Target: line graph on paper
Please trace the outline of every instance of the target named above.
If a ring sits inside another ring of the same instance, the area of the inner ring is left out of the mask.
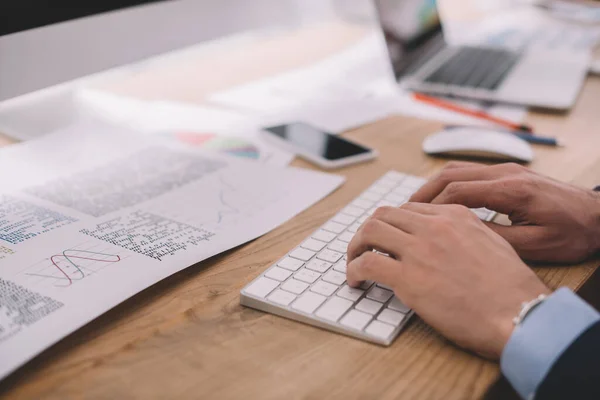
[[[213,232],[218,232],[226,226],[230,227],[237,224],[241,220],[246,221],[254,216],[259,214],[287,196],[287,191],[284,187],[278,191],[270,187],[266,189],[268,185],[268,177],[259,182],[249,182],[242,177],[224,172],[216,174],[197,185],[190,185],[185,189],[185,193],[178,196],[165,196],[151,205],[150,209],[153,213],[171,218],[178,221],[183,221],[196,227],[202,227]],[[199,202],[198,197],[202,198],[201,202],[202,207],[197,206]]]
[[[113,247],[105,246],[101,243],[95,242],[86,242],[75,246],[61,250],[50,255],[46,258],[26,268],[23,273],[27,278],[27,283],[32,286],[47,285],[61,288],[68,288],[98,273],[111,266],[120,264],[126,257]]]

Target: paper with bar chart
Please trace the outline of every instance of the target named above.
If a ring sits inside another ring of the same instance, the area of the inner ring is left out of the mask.
[[[172,143],[87,123],[29,142],[0,150],[0,380],[46,348],[111,308],[165,277],[214,255],[249,241],[271,230],[336,189],[344,180],[338,176],[290,168],[273,167],[253,160],[253,149],[238,141],[224,143],[212,136],[192,138],[208,145],[244,153],[239,159],[221,156],[176,142]]]

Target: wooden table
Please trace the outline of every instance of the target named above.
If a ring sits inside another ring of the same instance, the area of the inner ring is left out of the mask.
[[[0,383],[0,397],[26,399],[101,398],[167,398],[260,399],[303,398],[386,399],[413,398],[434,399],[505,398],[510,395],[505,382],[497,381],[499,365],[455,348],[415,316],[406,330],[388,349],[239,306],[239,290],[274,261],[335,213],[385,171],[392,169],[426,177],[433,175],[446,161],[425,156],[420,149],[422,139],[442,126],[438,123],[396,116],[347,132],[346,136],[379,149],[381,156],[375,162],[340,170],[348,179],[341,189],[272,232],[250,243],[191,267],[147,289],[66,338]],[[178,100],[201,101],[206,93],[249,79],[257,78],[320,58],[361,36],[360,28],[320,27],[214,58],[210,64],[186,65],[167,71],[141,72],[125,82],[114,83],[112,89],[145,98],[166,97]],[[541,132],[562,138],[569,144],[563,149],[536,147],[536,158],[531,168],[559,179],[590,187],[600,182],[600,77],[589,79],[575,109],[568,114],[529,113],[528,120]],[[536,267],[537,272],[552,289],[564,285],[588,293],[600,293],[595,273],[598,259],[576,266]],[[278,52],[280,61],[260,69],[247,68],[231,78],[231,61],[258,62],[257,51],[263,56]],[[182,78],[183,71],[191,77],[211,72],[210,82]],[[298,55],[297,48],[308,41],[319,44]],[[309,168],[314,167],[296,160],[293,165]]]

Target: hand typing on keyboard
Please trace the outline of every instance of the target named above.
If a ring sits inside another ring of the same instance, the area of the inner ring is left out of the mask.
[[[423,178],[390,171],[376,181],[328,221],[263,272],[241,291],[241,304],[310,324],[388,346],[407,323],[414,312],[395,296],[391,288],[382,282],[364,281],[357,287],[350,287],[346,281],[346,256],[348,245],[363,223],[380,207],[386,206],[397,207],[407,202],[408,198],[427,181]],[[473,209],[472,214],[488,222],[495,214],[487,209]]]
[[[512,227],[491,223],[487,225],[508,241],[522,258],[538,261],[563,262],[577,262],[585,259],[600,250],[600,193],[581,188],[540,175],[518,164],[504,164],[489,166],[464,162],[452,162],[437,176],[424,185],[411,197],[410,201],[440,204],[461,204],[468,207],[485,207],[508,215],[512,222]]]
[[[398,207],[380,207],[358,230],[348,247],[347,281],[350,287],[358,287],[362,281],[375,281],[392,288],[397,297],[442,334],[459,345],[491,358],[498,359],[513,330],[512,319],[522,303],[550,291],[521,260],[510,244],[484,224],[467,207],[456,205],[438,205],[415,203],[407,203]],[[370,250],[376,250],[388,256]]]

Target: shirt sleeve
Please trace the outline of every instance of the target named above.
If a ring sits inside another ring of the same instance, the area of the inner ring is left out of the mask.
[[[558,358],[580,334],[600,319],[598,312],[567,288],[560,288],[527,315],[523,322],[516,327],[502,353],[500,363],[502,372],[523,399],[533,399],[537,388]]]

